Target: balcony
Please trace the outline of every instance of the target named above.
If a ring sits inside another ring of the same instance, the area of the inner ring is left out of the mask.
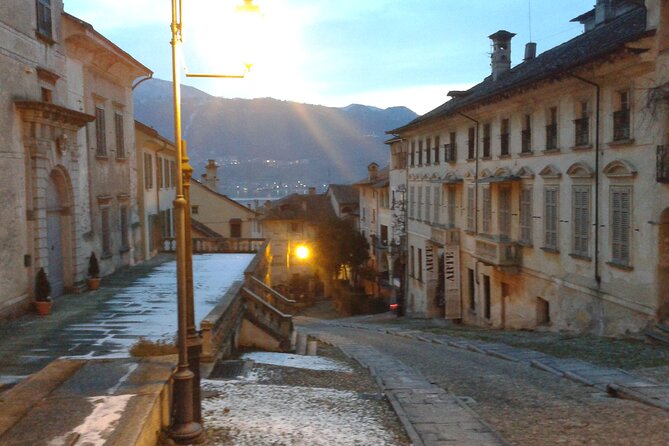
[[[459,229],[455,228],[450,228],[440,229],[432,227],[431,230],[431,235],[430,239],[435,242],[440,244],[449,245],[458,245],[460,240],[459,235]]]
[[[665,145],[660,145],[662,146],[657,146],[657,165],[656,178],[657,182],[664,183],[669,183],[669,147]]]
[[[521,265],[521,247],[515,242],[497,240],[485,237],[478,237],[476,240],[475,257],[483,262],[494,266],[503,267],[516,267]]]

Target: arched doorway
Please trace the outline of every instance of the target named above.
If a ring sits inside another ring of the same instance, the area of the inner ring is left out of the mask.
[[[660,220],[658,241],[659,245],[658,278],[658,290],[659,294],[658,299],[658,318],[665,318],[669,317],[669,207],[662,212]]]
[[[71,275],[71,264],[69,256],[70,248],[68,228],[69,228],[69,203],[66,184],[66,180],[61,172],[53,170],[47,179],[46,196],[46,217],[48,258],[47,259],[47,272],[51,287],[52,298],[63,294],[65,287],[72,284]]]

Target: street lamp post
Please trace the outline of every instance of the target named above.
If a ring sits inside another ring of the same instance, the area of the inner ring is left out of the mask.
[[[203,434],[199,382],[199,360],[201,345],[201,340],[197,334],[194,315],[194,303],[192,257],[192,244],[190,214],[190,184],[193,170],[188,161],[185,142],[182,138],[181,116],[180,65],[179,53],[182,43],[182,0],[171,0],[172,11],[171,34],[174,120],[174,140],[177,154],[176,167],[176,196],[174,200],[177,268],[178,352],[178,366],[173,378],[174,382],[173,391],[174,418],[170,431],[171,438],[178,444],[188,444],[200,442]],[[244,0],[244,5],[237,8],[237,12],[258,14],[259,10],[252,0]],[[186,74],[190,77],[243,78],[245,75],[197,74]],[[246,63],[246,70],[250,69],[251,64]]]

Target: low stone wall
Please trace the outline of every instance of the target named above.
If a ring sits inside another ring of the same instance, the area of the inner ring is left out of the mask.
[[[236,348],[238,343],[240,326],[246,310],[246,306],[243,298],[241,294],[241,290],[243,285],[243,281],[235,281],[219,302],[201,322],[202,344],[202,349],[201,362],[214,362],[219,355],[225,357],[230,355]]]

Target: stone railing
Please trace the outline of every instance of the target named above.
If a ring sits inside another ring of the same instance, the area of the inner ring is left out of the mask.
[[[246,310],[246,306],[241,295],[241,290],[243,285],[243,281],[236,281],[230,288],[220,301],[201,322],[202,349],[201,360],[204,362],[211,362],[215,360],[217,355],[220,354],[224,357],[228,356],[234,351],[237,346],[237,337],[240,326]]]
[[[294,313],[300,304],[296,301],[288,298],[264,283],[264,282],[253,276],[249,275],[246,279],[245,287],[272,306],[285,313]]]
[[[259,252],[267,240],[259,238],[229,238],[213,237],[211,238],[193,238],[193,253],[252,253]],[[160,247],[162,252],[176,252],[176,238],[162,238]]]
[[[516,242],[508,241],[504,241],[480,237],[476,239],[475,257],[484,262],[492,265],[504,267],[509,266],[520,266],[521,262],[521,248]]]
[[[290,347],[291,336],[293,331],[292,315],[284,313],[279,310],[267,302],[261,297],[246,288],[241,289],[247,307],[246,318],[257,327],[261,329],[267,334],[276,339],[281,350],[288,351]]]

